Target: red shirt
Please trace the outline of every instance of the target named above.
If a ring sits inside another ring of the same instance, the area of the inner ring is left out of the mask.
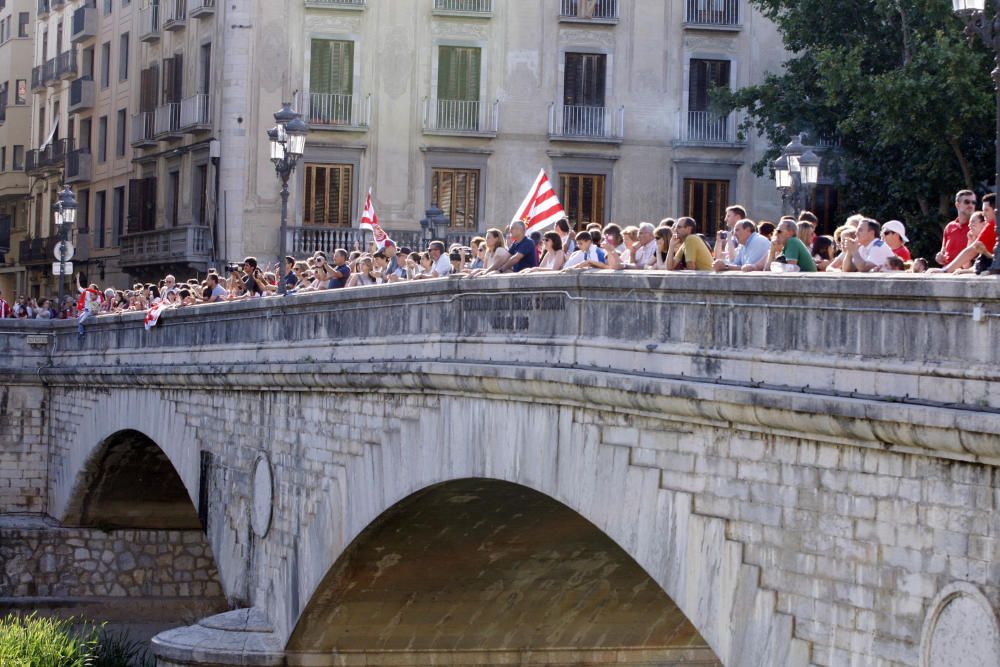
[[[8,304],[4,299],[0,298],[0,319],[11,318],[12,316],[11,310]]]
[[[980,234],[977,241],[982,243],[991,254],[996,246],[997,241],[996,222],[992,221],[993,222],[987,222],[986,226]]]
[[[901,246],[893,251],[896,255],[900,257],[904,262],[908,262],[912,260],[911,253],[905,245],[901,245]]]
[[[948,224],[944,229],[942,249],[945,255],[945,261],[943,265],[946,265],[955,259],[968,245],[969,224],[967,220],[964,224],[957,219]]]

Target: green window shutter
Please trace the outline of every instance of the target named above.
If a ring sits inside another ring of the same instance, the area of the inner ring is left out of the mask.
[[[481,49],[473,47],[458,47],[442,46],[439,51],[438,74],[438,99],[449,100],[478,101],[480,96],[481,56]]]
[[[310,78],[310,91],[314,93],[323,93],[349,95],[353,94],[353,41],[312,40],[311,49]]]

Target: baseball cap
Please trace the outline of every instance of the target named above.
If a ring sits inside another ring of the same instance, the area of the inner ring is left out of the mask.
[[[889,231],[897,233],[905,244],[909,242],[903,223],[897,220],[892,220],[885,223],[882,228],[882,232]]]

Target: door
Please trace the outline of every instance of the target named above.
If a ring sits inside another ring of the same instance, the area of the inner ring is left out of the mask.
[[[604,136],[606,115],[605,103],[607,55],[602,54],[566,53],[565,60],[563,111],[563,124],[564,132],[569,135]]]

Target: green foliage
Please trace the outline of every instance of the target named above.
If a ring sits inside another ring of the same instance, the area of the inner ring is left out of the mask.
[[[760,131],[768,140],[772,150],[753,169],[761,176],[793,134],[806,131],[812,139],[837,137],[842,150],[825,155],[823,173],[841,184],[841,211],[862,211],[881,220],[904,219],[917,242],[939,243],[941,227],[951,215],[950,207],[955,191],[968,186],[981,191],[993,181],[996,102],[991,76],[992,56],[980,43],[971,44],[963,33],[964,25],[952,12],[949,0],[750,0],[776,24],[791,55],[781,72],[771,74],[760,84],[732,92],[719,90],[714,101],[723,109],[745,108],[749,115],[744,129]]]
[[[100,626],[71,619],[63,620],[39,617],[34,614],[24,617],[11,614],[0,620],[0,667],[153,667],[154,661],[147,651],[143,643],[130,640],[126,633],[108,633]]]
[[[0,621],[0,665],[7,667],[95,667],[93,656],[97,646],[99,631],[92,625],[78,630],[73,628],[70,620],[60,620],[38,617],[33,614],[26,617],[18,617],[11,614]]]

